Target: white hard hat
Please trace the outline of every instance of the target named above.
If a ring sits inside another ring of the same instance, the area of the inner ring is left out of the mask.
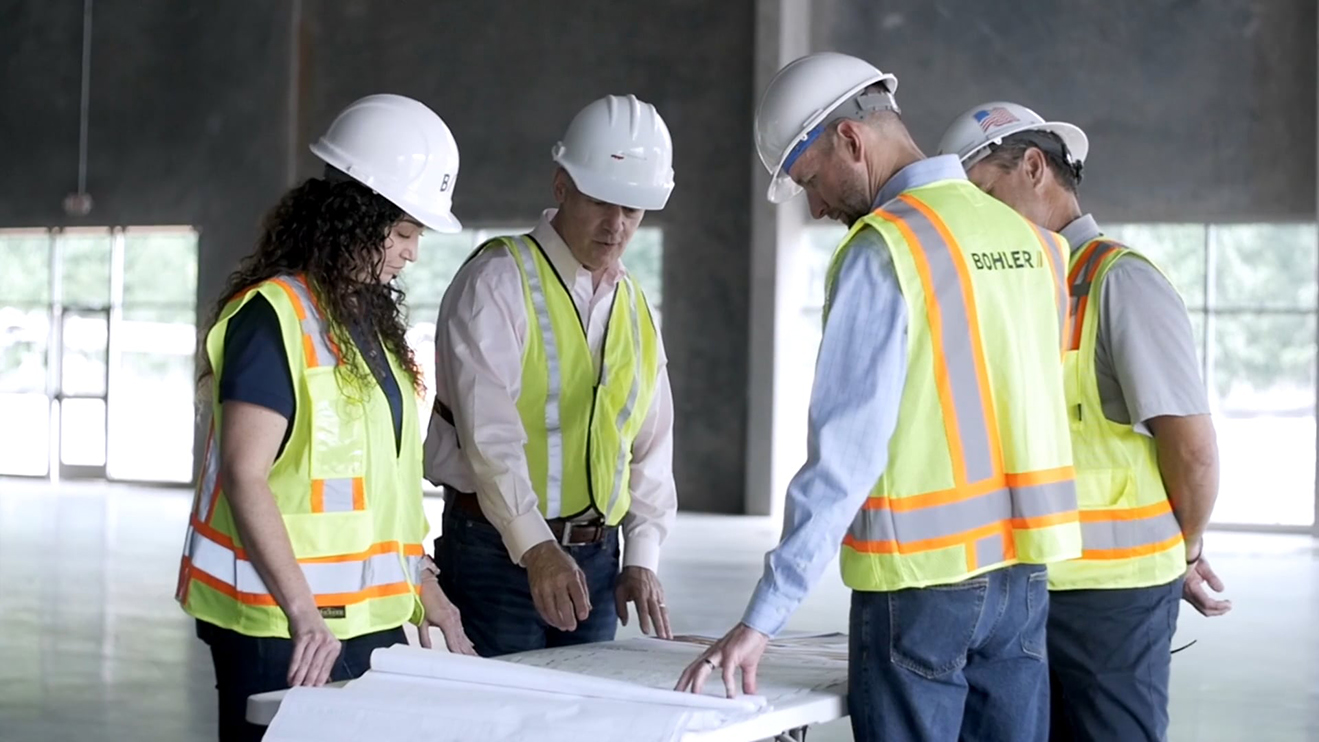
[[[597,200],[630,208],[656,210],[664,208],[674,186],[671,137],[667,127],[654,106],[639,100],[633,95],[622,96],[610,95],[590,103],[575,116],[563,138],[552,150],[552,159],[567,171],[579,191]]]
[[[389,94],[378,94],[359,99],[340,112],[323,136],[309,148],[317,157],[375,191],[429,228],[438,232],[453,233],[461,231],[461,225],[450,211],[459,168],[459,154],[456,142],[445,122],[426,105],[407,97]]]
[[[969,168],[991,153],[990,146],[1000,144],[1007,137],[1025,131],[1041,131],[1050,132],[1060,137],[1066,148],[1065,156],[1070,164],[1082,165],[1088,153],[1088,139],[1081,129],[1069,123],[1046,121],[1032,110],[1021,105],[1008,102],[989,102],[970,109],[958,117],[945,132],[940,142],[939,154],[957,154],[965,168]]]
[[[895,75],[884,73],[864,60],[840,53],[824,52],[801,57],[782,68],[768,85],[760,101],[755,118],[755,142],[760,159],[772,177],[767,196],[772,203],[782,203],[802,190],[788,175],[788,169],[830,122],[829,115],[856,97],[869,86],[882,82],[887,91],[878,107],[898,111],[892,95],[898,89]],[[879,109],[859,105],[845,113],[854,116]]]

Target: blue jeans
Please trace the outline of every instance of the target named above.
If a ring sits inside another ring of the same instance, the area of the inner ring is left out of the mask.
[[[1043,742],[1048,735],[1049,697],[1045,631],[1049,598],[1046,569],[1037,565],[1015,565],[950,585],[885,592],[853,592],[850,623],[849,705],[854,737],[858,742]]]
[[[1136,589],[1055,591],[1051,595],[1051,609],[1048,622],[1048,643],[1053,700],[1052,742],[1158,742],[1166,738],[1169,721],[1168,711],[1172,637],[1177,623],[1183,582],[1180,578],[1166,585]]]
[[[460,612],[464,629],[479,655],[486,657],[538,649],[612,640],[616,635],[617,623],[614,594],[619,568],[618,529],[611,529],[600,543],[567,547],[567,551],[585,574],[592,607],[590,615],[571,632],[563,632],[545,623],[535,608],[526,569],[512,562],[497,528],[452,507],[445,507],[442,533],[435,546],[442,588]]]
[[[288,688],[287,675],[293,649],[293,641],[283,638],[252,637],[197,620],[197,635],[211,648],[218,694],[218,737],[221,742],[254,742],[262,739],[266,728],[246,722],[247,696]],[[403,630],[399,627],[343,640],[340,654],[331,671],[330,682],[356,679],[370,669],[370,656],[374,649],[408,643]]]

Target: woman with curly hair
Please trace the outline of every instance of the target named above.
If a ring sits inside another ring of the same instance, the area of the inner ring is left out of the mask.
[[[327,164],[325,174],[291,189],[267,216],[256,250],[228,280],[201,353],[203,397],[211,398],[212,423],[180,568],[178,598],[211,650],[218,684],[220,740],[260,739],[264,729],[245,722],[246,697],[256,693],[354,678],[368,670],[371,650],[406,641],[402,626],[410,620],[418,624],[421,644],[430,647],[429,627],[440,627],[450,651],[473,654],[457,613],[437,583],[435,567],[421,548],[428,529],[422,506],[420,432],[412,395],[422,393],[422,376],[405,340],[402,291],[390,283],[416,255],[424,228],[456,233],[462,227],[449,211],[459,163],[457,146],[443,120],[421,103],[399,96],[376,94],[346,108],[311,150]]]

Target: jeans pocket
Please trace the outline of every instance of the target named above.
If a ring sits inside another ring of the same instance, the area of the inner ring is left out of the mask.
[[[1021,635],[1022,651],[1029,656],[1042,660],[1046,660],[1047,652],[1046,631],[1049,601],[1047,570],[1040,570],[1029,575],[1026,588],[1026,614]]]
[[[984,605],[989,585],[988,578],[979,577],[956,584],[898,591],[888,594],[890,642],[890,660],[894,664],[930,679],[946,675],[964,667]]]

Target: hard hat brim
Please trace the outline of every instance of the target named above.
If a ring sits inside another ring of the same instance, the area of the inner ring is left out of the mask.
[[[309,145],[310,151],[325,163],[343,172],[357,182],[367,187],[416,219],[427,228],[440,233],[457,233],[462,231],[461,223],[450,211],[421,208],[402,197],[407,194],[394,194],[388,185],[364,179],[336,148],[322,140]]]
[[[877,83],[884,84],[890,97],[896,93],[898,81],[895,75],[876,70],[879,74],[870,77],[848,89],[827,106],[817,111],[807,119],[800,131],[778,156],[775,164],[771,168],[770,161],[762,157],[762,161],[771,175],[771,181],[766,194],[769,201],[776,204],[783,203],[801,193],[803,189],[782,169],[793,148],[816,126],[850,98],[866,88]]]
[[[437,211],[431,212],[415,209],[409,209],[399,204],[410,216],[416,219],[426,228],[439,233],[451,234],[461,232],[463,228],[459,220],[450,212],[443,212]]]
[[[623,207],[652,211],[662,210],[666,205],[674,186],[671,181],[666,185],[652,185],[641,183],[629,183],[591,172],[573,163],[567,162],[565,158],[556,158],[556,162],[568,173],[578,191],[596,200]]]
[[[1047,122],[1037,124],[1025,123],[997,132],[993,138],[987,140],[960,157],[964,166],[973,165],[985,156],[990,145],[999,144],[1008,137],[1026,131],[1041,131],[1053,133],[1062,140],[1072,160],[1083,164],[1088,154],[1088,138],[1080,128],[1070,123],[1057,121]]]

